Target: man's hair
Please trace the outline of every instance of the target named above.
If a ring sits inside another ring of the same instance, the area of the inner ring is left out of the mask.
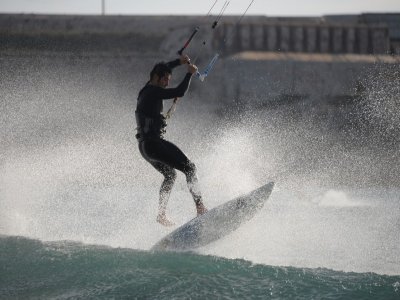
[[[172,74],[172,70],[168,65],[168,64],[164,62],[160,62],[155,65],[150,73],[150,79],[151,81],[155,74],[156,75],[160,78],[164,77],[163,76]]]

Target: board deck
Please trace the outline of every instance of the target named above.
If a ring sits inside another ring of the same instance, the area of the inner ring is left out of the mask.
[[[170,250],[174,251],[184,250],[188,250],[204,246],[219,239],[236,230],[244,222],[251,219],[264,205],[273,190],[274,183],[270,182],[247,194],[238,197],[212,209],[203,215],[196,217],[167,235],[154,245],[151,250],[157,251]]]

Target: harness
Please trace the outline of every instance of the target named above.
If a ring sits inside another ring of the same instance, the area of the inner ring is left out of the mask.
[[[136,138],[139,140],[142,140],[146,138],[163,138],[163,136],[166,132],[166,128],[167,124],[166,122],[166,118],[161,114],[156,117],[150,117],[141,112],[137,111],[136,110],[135,115],[137,126],[136,130],[137,130]]]

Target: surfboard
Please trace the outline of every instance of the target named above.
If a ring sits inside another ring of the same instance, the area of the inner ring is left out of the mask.
[[[251,219],[261,209],[273,190],[274,183],[270,182],[247,194],[238,197],[212,209],[206,213],[191,220],[164,237],[150,249],[154,251],[177,251],[194,249],[211,243],[225,236],[239,228],[242,223]]]

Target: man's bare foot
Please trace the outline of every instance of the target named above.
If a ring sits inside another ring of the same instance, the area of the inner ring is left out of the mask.
[[[160,216],[160,213],[157,217],[156,221],[162,225],[168,227],[174,226],[175,224],[175,223],[167,219],[166,215],[165,214],[161,214]]]
[[[204,205],[205,204],[201,203],[196,205],[197,215],[198,216],[205,214],[208,210],[207,209]]]

